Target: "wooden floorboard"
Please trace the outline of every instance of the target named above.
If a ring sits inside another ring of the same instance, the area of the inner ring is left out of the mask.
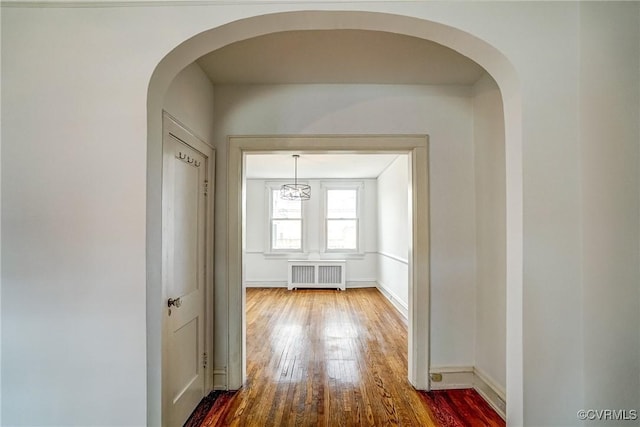
[[[424,393],[415,391],[407,379],[407,326],[394,307],[374,288],[352,289],[343,292],[331,290],[298,290],[250,288],[247,292],[247,382],[241,390],[222,394],[215,402],[200,427],[223,426],[411,426],[474,425],[503,426],[505,422],[472,390]]]

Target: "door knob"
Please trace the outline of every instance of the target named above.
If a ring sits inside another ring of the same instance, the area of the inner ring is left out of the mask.
[[[171,306],[178,308],[181,306],[182,302],[180,297],[176,298],[169,298],[168,301],[168,307],[173,307]]]

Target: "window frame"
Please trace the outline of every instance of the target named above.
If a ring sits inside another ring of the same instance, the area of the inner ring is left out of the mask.
[[[328,254],[362,255],[364,246],[362,229],[363,217],[363,200],[364,182],[360,181],[328,182],[321,182],[322,195],[321,212],[321,230],[322,252]],[[328,222],[331,220],[356,220],[356,247],[352,249],[330,249],[328,246]],[[356,190],[356,214],[355,218],[328,218],[328,195],[330,190]]]
[[[266,225],[267,231],[265,234],[265,242],[266,254],[280,255],[295,254],[301,254],[306,253],[306,227],[305,214],[306,210],[304,202],[301,201],[301,211],[300,218],[284,218],[274,217],[273,212],[273,202],[274,192],[279,195],[280,187],[285,182],[267,182],[265,186],[266,198],[265,196],[267,216],[266,214]],[[274,248],[273,229],[273,220],[296,220],[300,220],[300,247],[295,249],[282,249]]]

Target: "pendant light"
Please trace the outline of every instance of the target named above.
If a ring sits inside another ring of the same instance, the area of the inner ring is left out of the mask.
[[[297,161],[300,156],[296,154],[292,156],[294,159],[294,184],[282,184],[280,191],[280,198],[287,200],[300,200],[302,201],[309,200],[311,195],[311,189],[309,185],[305,184],[299,184],[297,181]]]

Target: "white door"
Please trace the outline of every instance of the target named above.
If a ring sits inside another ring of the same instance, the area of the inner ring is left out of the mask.
[[[206,393],[206,385],[205,310],[208,274],[207,262],[208,236],[208,217],[211,213],[208,201],[208,183],[213,163],[213,150],[165,115],[163,146],[163,284],[166,298],[164,307],[163,378],[163,424],[168,427],[182,426]]]

